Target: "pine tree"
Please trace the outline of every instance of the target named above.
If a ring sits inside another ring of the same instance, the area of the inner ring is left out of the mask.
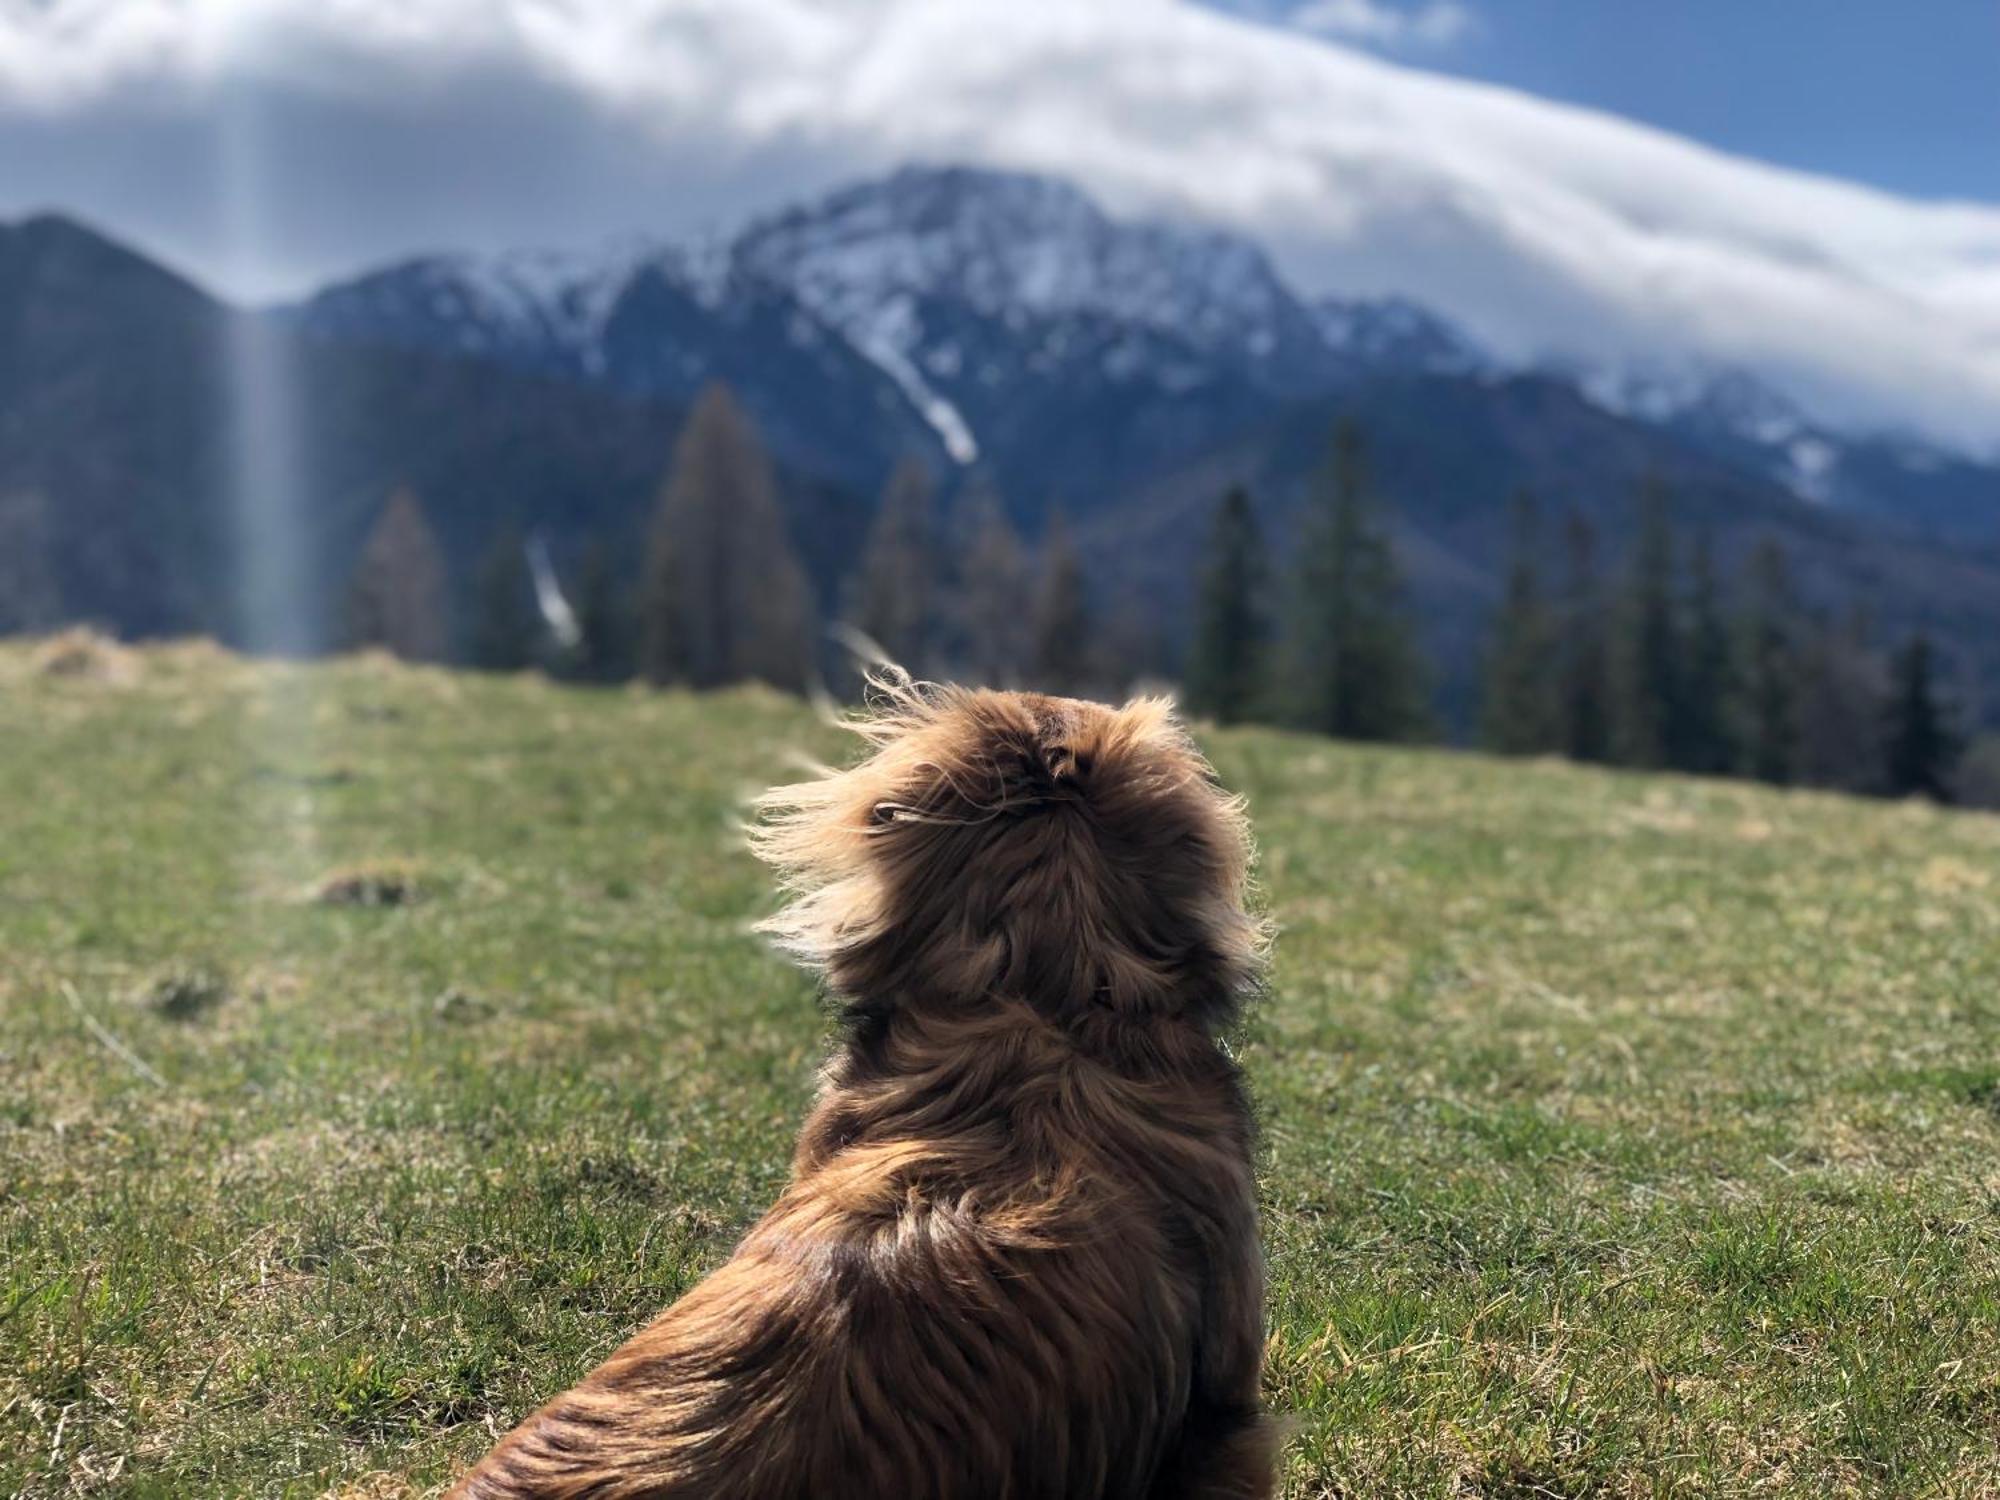
[[[471,632],[471,660],[474,665],[494,672],[524,669],[534,661],[542,630],[526,556],[526,541],[518,525],[510,523],[498,529],[479,565],[474,578],[474,615]]]
[[[897,466],[882,496],[862,558],[855,589],[852,622],[893,661],[920,678],[935,672],[936,623],[933,617],[932,591],[940,563],[933,519],[932,482],[928,470],[914,459]]]
[[[960,530],[965,539],[956,571],[957,621],[965,672],[974,681],[993,686],[1017,684],[1026,666],[1029,647],[1030,576],[1021,544],[998,495],[986,484],[977,484],[964,498]]]
[[[1186,681],[1187,708],[1224,725],[1249,719],[1262,700],[1267,628],[1264,599],[1269,584],[1262,537],[1247,493],[1239,486],[1229,490],[1217,512],[1208,544],[1208,563],[1201,580]]]
[[[1798,759],[1796,609],[1784,553],[1775,541],[1766,538],[1753,553],[1748,570],[1747,591],[1739,634],[1738,681],[1742,707],[1739,716],[1742,737],[1740,767],[1747,776],[1780,785],[1795,779]]]
[[[810,673],[809,635],[811,610],[808,585],[789,538],[769,462],[734,397],[718,383],[704,390],[681,436],[654,521],[642,591],[643,670],[656,683],[681,682],[701,689],[750,679],[788,690],[803,690]]]
[[[1888,693],[1879,656],[1870,646],[1868,622],[1858,609],[1839,622],[1821,616],[1805,625],[1798,653],[1795,723],[1797,732],[1796,780],[1803,784],[1828,787],[1859,794],[1880,795],[1888,782],[1882,728],[1888,709]]]
[[[1294,605],[1297,621],[1292,637],[1293,716],[1302,727],[1347,738],[1378,740],[1417,738],[1428,730],[1419,659],[1404,610],[1401,581],[1390,542],[1372,515],[1362,437],[1350,421],[1337,428],[1330,458],[1316,482],[1303,525]]]
[[[1953,801],[1953,773],[1964,746],[1939,695],[1934,651],[1928,636],[1919,631],[1897,652],[1892,669],[1892,690],[1886,727],[1887,790],[1892,797],[1923,796],[1939,802]]]
[[[1666,490],[1657,480],[1648,480],[1642,491],[1639,525],[1615,622],[1613,752],[1619,763],[1644,767],[1679,765],[1684,762],[1681,685],[1682,643],[1675,602],[1674,549]]]
[[[1083,692],[1090,672],[1091,633],[1086,585],[1082,565],[1060,511],[1051,515],[1040,550],[1040,563],[1031,620],[1031,678],[1035,687],[1048,693],[1072,696]]]
[[[1513,537],[1504,593],[1490,631],[1480,723],[1481,740],[1490,749],[1500,754],[1531,755],[1558,752],[1563,742],[1561,683],[1556,670],[1557,634],[1555,621],[1544,596],[1537,563],[1539,518],[1533,497],[1522,491],[1513,502]]]
[[[393,494],[365,540],[348,590],[347,639],[352,646],[378,646],[411,661],[443,661],[448,653],[446,569],[437,540],[413,493],[404,487]]]
[[[636,626],[627,589],[620,580],[609,548],[599,539],[588,543],[576,568],[575,605],[579,640],[572,657],[571,674],[589,682],[616,682],[629,679],[636,669]]]
[[[1611,752],[1611,690],[1606,609],[1598,574],[1596,532],[1587,518],[1571,511],[1564,530],[1569,569],[1559,619],[1561,748],[1569,758],[1586,763],[1607,763]]]
[[[1708,536],[1698,536],[1693,555],[1686,641],[1685,673],[1681,686],[1680,768],[1703,775],[1726,775],[1736,766],[1739,754],[1733,712],[1736,699],[1733,652],[1720,582]]]

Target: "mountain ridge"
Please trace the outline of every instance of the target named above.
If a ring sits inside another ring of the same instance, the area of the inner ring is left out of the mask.
[[[1208,421],[1188,393],[1239,387],[1270,404],[1333,392],[1384,374],[1437,373],[1486,378],[1536,371],[1573,382],[1591,401],[1756,472],[1809,501],[1865,510],[1893,523],[1908,494],[1907,518],[1920,527],[1985,535],[1976,493],[1990,466],[1943,444],[1814,420],[1794,398],[1740,366],[1690,360],[1614,365],[1503,362],[1437,313],[1403,296],[1309,298],[1289,286],[1265,249],[1244,236],[1200,224],[1112,217],[1074,185],[1033,174],[951,165],[912,165],[752,219],[733,234],[690,245],[654,241],[597,255],[543,250],[419,258],[334,284],[287,311],[312,330],[521,361],[528,367],[686,401],[703,378],[730,378],[720,351],[759,318],[739,312],[728,330],[695,331],[761,296],[764,349],[732,368],[753,412],[787,442],[786,394],[761,389],[771,359],[819,357],[826,380],[868,387],[865,408],[894,427],[894,441],[946,468],[991,460],[1003,490],[1019,487],[1022,454],[1064,449],[1078,472],[1057,503],[1134,479],[1133,463],[1082,433],[1063,435],[1071,409],[1168,433],[1167,457],[1224,437],[1230,424],[1254,418],[1240,403]],[[669,371],[606,333],[632,285],[650,274],[685,313],[627,330],[631,340],[678,339],[684,365]],[[825,433],[799,433],[799,460],[866,488],[877,483],[895,456],[879,449],[850,462],[836,451],[866,413],[850,410]],[[1167,414],[1148,424],[1134,406]]]
[[[1865,604],[1887,630],[1932,629],[1962,657],[1987,703],[2000,703],[2000,567],[1993,472],[1923,448],[1827,433],[1754,381],[1660,382],[1624,397],[1638,415],[1592,397],[1588,372],[1507,368],[1414,303],[1299,299],[1255,249],[1119,223],[1074,192],[1015,181],[1001,204],[975,203],[991,175],[930,170],[901,176],[901,202],[879,201],[896,177],[860,186],[831,213],[775,217],[710,246],[632,246],[605,257],[518,252],[494,261],[423,257],[340,283],[305,304],[248,314],[75,222],[0,232],[0,539],[55,582],[13,626],[95,617],[131,634],[233,630],[224,600],[233,545],[224,371],[231,320],[268,319],[310,420],[299,481],[315,575],[307,599],[329,641],[342,580],[369,518],[395,486],[413,484],[438,526],[453,584],[464,594],[482,545],[503,524],[544,536],[559,567],[592,540],[608,542],[629,573],[687,402],[712,379],[735,387],[779,463],[786,511],[826,614],[837,610],[883,476],[911,454],[929,463],[947,493],[997,489],[1027,533],[1060,509],[1092,561],[1100,601],[1135,596],[1169,648],[1182,629],[1208,508],[1228,483],[1249,484],[1283,548],[1337,416],[1360,420],[1457,722],[1472,698],[1480,630],[1504,554],[1506,498],[1519,487],[1591,522],[1615,562],[1643,480],[1663,482],[1688,527],[1713,533],[1725,564],[1770,534],[1796,555],[1802,593],[1815,609]],[[1073,279],[1008,214],[1042,205],[1099,258]],[[921,392],[949,401],[976,445],[970,464],[955,463]],[[1834,445],[1818,495],[1800,493],[1799,444]],[[884,266],[877,241],[909,224],[935,237]],[[855,339],[887,307],[889,332],[872,354]],[[919,372],[921,391],[883,367],[883,347]],[[1130,271],[1134,255],[1161,255],[1144,280]]]

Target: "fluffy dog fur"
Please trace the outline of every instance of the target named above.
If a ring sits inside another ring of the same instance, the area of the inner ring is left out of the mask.
[[[797,1145],[791,1185],[728,1261],[576,1386],[528,1418],[463,1480],[462,1497],[892,1497],[896,1500],[1246,1500],[1271,1493],[1273,1439],[1258,1409],[1263,1304],[1246,1096],[1219,1038],[1258,972],[1264,933],[1243,906],[1250,845],[1239,802],[1224,794],[1164,702],[1141,700],[1120,708],[1034,695],[915,687],[884,682],[856,726],[874,752],[855,768],[766,794],[754,840],[795,898],[767,927],[844,1001],[844,1035]]]

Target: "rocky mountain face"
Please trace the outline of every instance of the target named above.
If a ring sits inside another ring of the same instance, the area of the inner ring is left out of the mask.
[[[911,168],[752,224],[732,239],[699,247],[626,247],[594,257],[523,252],[419,259],[330,288],[285,314],[317,337],[461,355],[641,396],[686,401],[708,379],[729,381],[777,449],[802,466],[869,489],[901,453],[917,453],[945,471],[980,466],[1030,523],[1053,505],[1088,511],[1111,489],[1172,465],[1283,401],[1331,393],[1373,372],[1476,371],[1483,360],[1462,335],[1410,303],[1300,299],[1253,243],[1209,229],[1116,221],[1074,188],[1048,179],[958,168]]]

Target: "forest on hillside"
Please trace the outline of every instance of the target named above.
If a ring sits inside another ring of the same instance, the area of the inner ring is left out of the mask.
[[[601,542],[587,545],[565,579],[516,526],[497,530],[464,598],[455,598],[420,496],[404,488],[388,499],[365,541],[347,590],[342,637],[348,645],[502,671],[538,666],[560,677],[710,688],[753,679],[788,691],[856,692],[865,660],[879,656],[917,675],[1107,697],[1144,682],[1178,681],[1190,711],[1221,723],[1266,722],[1361,741],[1425,742],[1450,738],[1433,702],[1435,677],[1368,474],[1367,435],[1350,420],[1336,426],[1287,559],[1273,559],[1250,496],[1239,486],[1218,497],[1179,652],[1137,612],[1105,607],[1060,513],[1030,547],[991,488],[975,486],[944,511],[928,470],[911,460],[891,476],[840,596],[822,608],[789,535],[771,462],[737,399],[717,384],[699,400],[675,451],[636,569]],[[2000,802],[2000,748],[1965,733],[1943,654],[1925,633],[1883,641],[1861,609],[1837,614],[1803,604],[1778,541],[1765,539],[1735,576],[1724,576],[1705,535],[1679,535],[1668,488],[1656,479],[1639,486],[1633,539],[1622,556],[1607,557],[1588,519],[1544,512],[1531,493],[1515,495],[1504,590],[1486,625],[1475,736],[1491,752],[1946,801]],[[1559,528],[1563,569],[1545,577],[1548,527]]]

